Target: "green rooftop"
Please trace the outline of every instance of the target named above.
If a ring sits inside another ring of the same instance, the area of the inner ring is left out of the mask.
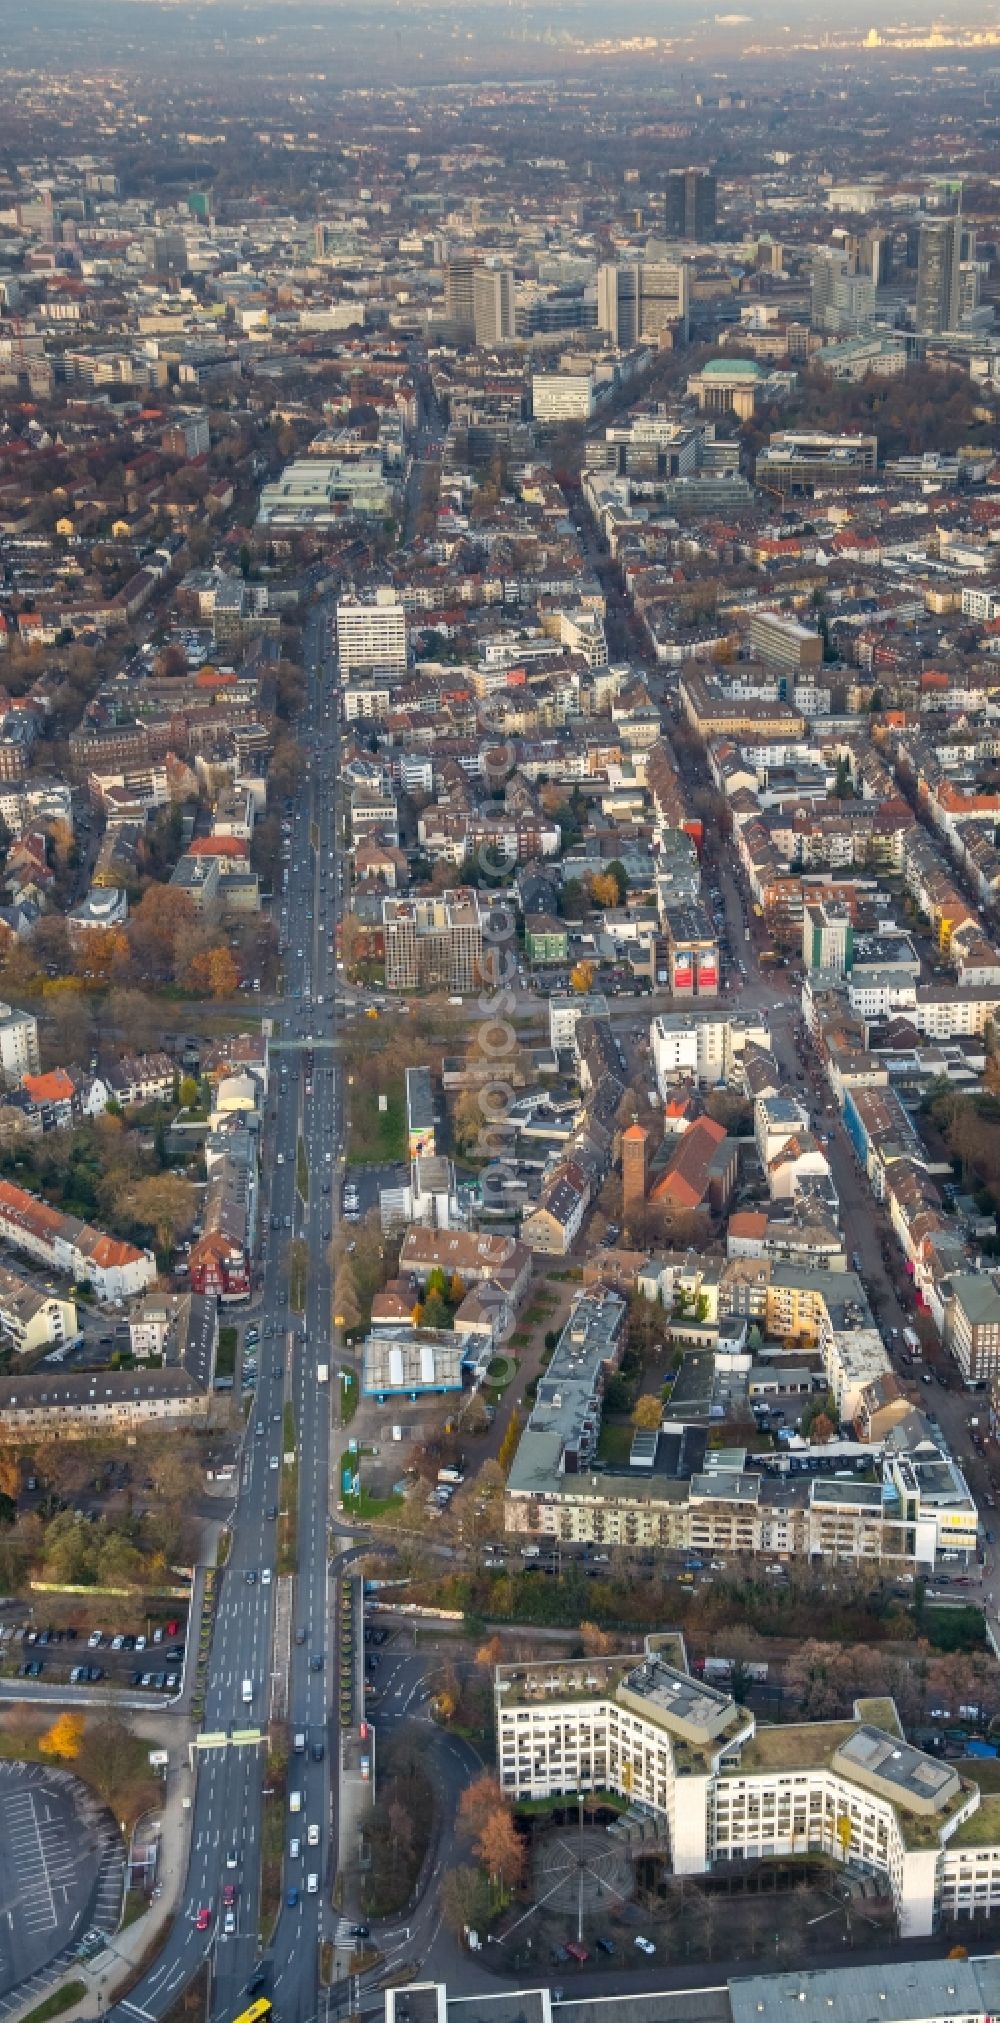
[[[855,1703],[855,1710],[859,1721],[876,1727],[885,1733],[901,1737],[902,1732],[895,1703],[890,1696],[859,1698]]]
[[[766,376],[762,368],[756,361],[739,358],[716,358],[708,361],[702,368],[703,376],[723,374],[751,378],[760,378]]]
[[[955,1847],[995,1846],[1000,1840],[1000,1794],[983,1794],[979,1808],[971,1817],[961,1823],[950,1838],[949,1845]]]
[[[760,1771],[819,1768],[830,1763],[834,1753],[858,1730],[859,1722],[852,1720],[837,1722],[833,1721],[758,1727],[752,1740],[741,1750],[739,1763],[724,1765],[725,1773],[738,1777]]]

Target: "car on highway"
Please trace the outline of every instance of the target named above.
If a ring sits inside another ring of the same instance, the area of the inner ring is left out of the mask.
[[[195,1924],[197,1931],[207,1931],[211,1923],[212,1915],[212,1911],[210,1906],[201,1906],[198,1911],[195,1918]]]
[[[318,1892],[319,1882],[318,1873],[312,1872],[307,1875],[306,1884],[306,1889],[308,1894],[315,1894]]]
[[[310,1667],[313,1671],[318,1672],[322,1671],[324,1663],[324,1658],[322,1653],[318,1653],[313,1655],[310,1661]]]
[[[301,1854],[301,1843],[300,1838],[296,1836],[291,1838],[289,1844],[289,1858],[294,1860],[299,1858]]]
[[[287,1907],[294,1908],[299,1904],[299,1892],[296,1887],[292,1887],[287,1890],[285,1901]]]
[[[236,1921],[235,1912],[232,1908],[225,1911],[223,1925],[223,1932],[225,1936],[230,1936],[235,1934],[236,1928]]]

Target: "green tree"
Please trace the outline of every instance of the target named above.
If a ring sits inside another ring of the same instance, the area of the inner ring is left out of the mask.
[[[452,1324],[452,1311],[444,1298],[438,1293],[430,1293],[424,1300],[421,1325],[425,1328],[442,1329],[450,1328]]]

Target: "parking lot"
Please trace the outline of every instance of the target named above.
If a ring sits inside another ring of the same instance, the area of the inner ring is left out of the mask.
[[[16,1989],[10,2008],[19,2007],[24,1997],[24,1983],[41,1974],[68,1947],[76,1947],[95,1925],[105,1932],[115,1931],[122,1907],[123,1853],[110,1825],[83,1786],[64,1770],[2,1761],[0,1769],[0,2016]]]
[[[138,1688],[172,1694],[179,1692],[184,1666],[186,1642],[186,1609],[178,1608],[177,1613],[162,1620],[147,1617],[145,1631],[123,1632],[87,1627],[78,1623],[44,1625],[9,1616],[0,1625],[0,1677],[40,1681],[46,1685],[67,1684],[83,1686],[110,1685],[120,1689]]]

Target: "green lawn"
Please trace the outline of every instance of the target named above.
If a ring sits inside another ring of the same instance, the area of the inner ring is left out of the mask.
[[[29,2011],[22,2023],[46,2023],[51,2019],[76,2006],[87,1994],[86,1984],[79,1980],[74,1980],[54,1992]]]
[[[606,1420],[602,1425],[598,1448],[598,1458],[605,1462],[617,1465],[628,1464],[634,1430],[630,1423],[617,1423]]]
[[[296,1182],[297,1190],[303,1202],[308,1202],[309,1186],[309,1174],[307,1154],[303,1138],[299,1137],[297,1144],[296,1165]]]
[[[301,1239],[297,1239],[289,1246],[289,1303],[292,1310],[302,1314],[305,1310],[307,1286],[308,1252],[305,1244]]]
[[[405,1498],[397,1495],[381,1498],[372,1496],[365,1487],[362,1473],[363,1456],[344,1452],[340,1459],[338,1479],[338,1496],[343,1504],[344,1511],[363,1520],[374,1520],[397,1514],[405,1508]],[[345,1494],[343,1488],[344,1470],[349,1467],[360,1475],[361,1483],[358,1495]]]
[[[356,1083],[349,1089],[350,1105],[347,1160],[349,1164],[384,1164],[402,1161],[406,1156],[406,1121],[404,1092],[394,1080],[390,1087],[382,1092],[388,1098],[385,1111],[379,1109],[378,1092],[363,1088]]]
[[[490,1387],[499,1392],[508,1386],[516,1376],[518,1368],[517,1359],[500,1353],[492,1359],[487,1370],[487,1377]]]

